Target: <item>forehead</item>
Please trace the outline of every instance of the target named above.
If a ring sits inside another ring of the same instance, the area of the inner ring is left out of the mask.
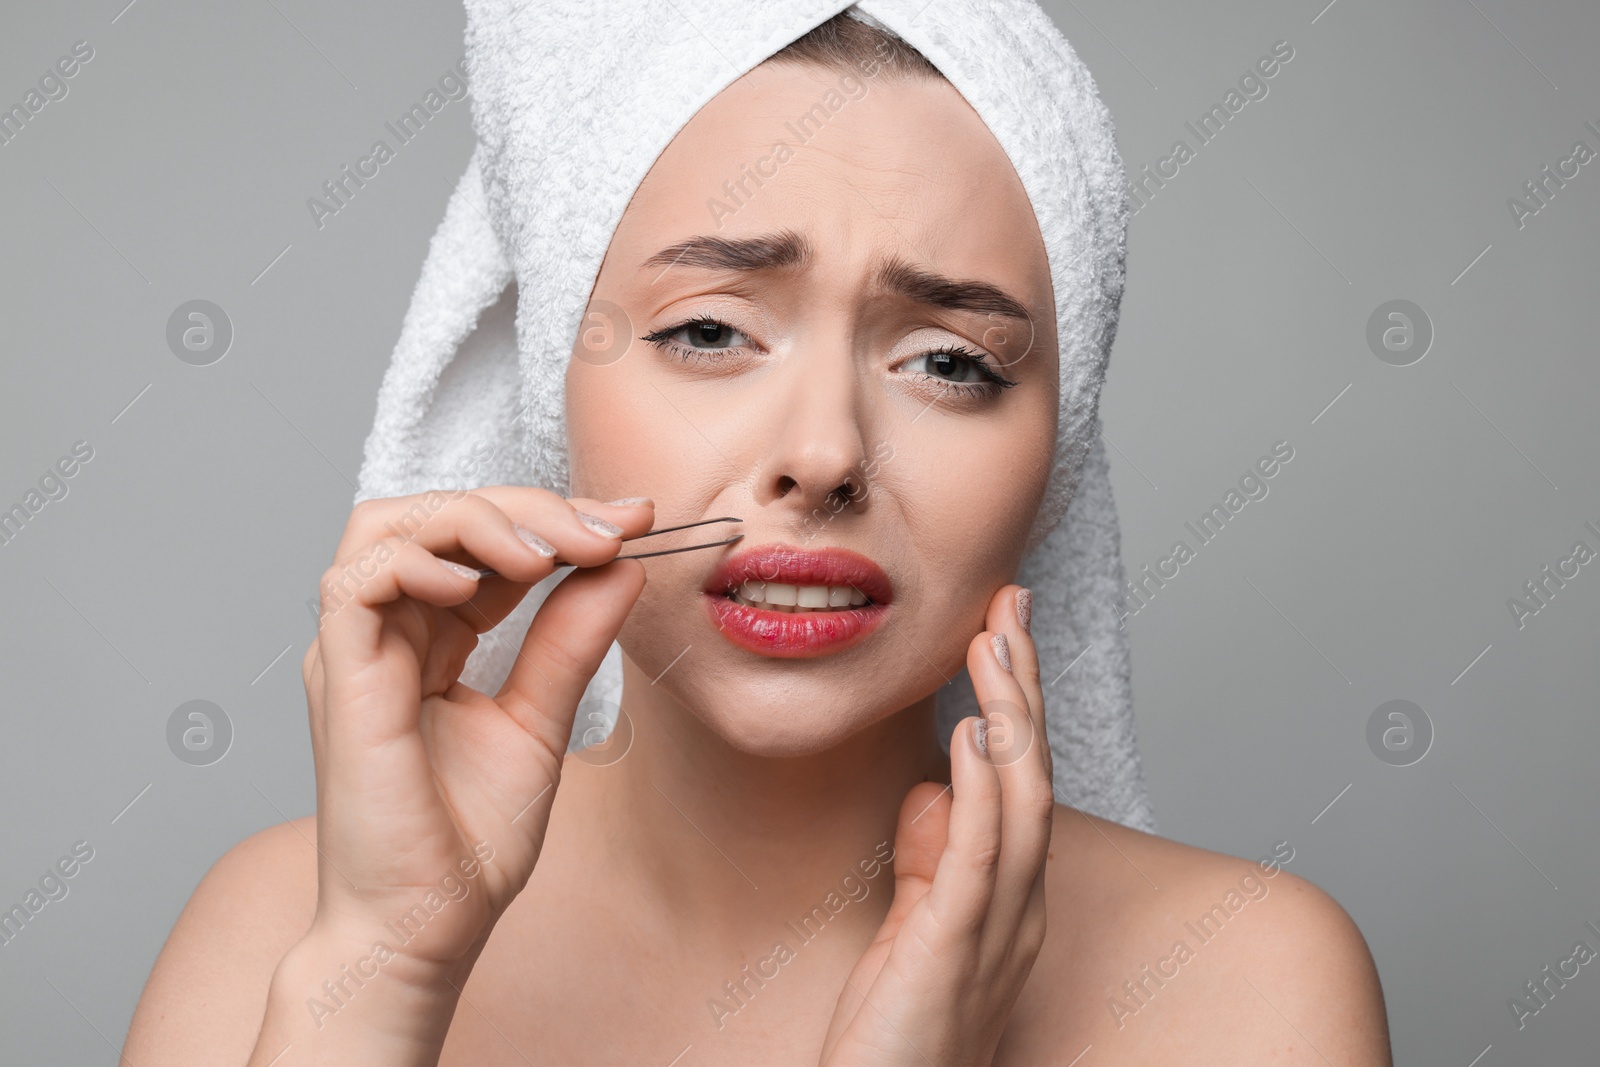
[[[613,238],[613,250],[636,263],[663,246],[696,234],[736,237],[787,229],[806,235],[818,247],[819,259],[838,267],[890,254],[949,275],[988,278],[1016,293],[1031,307],[1053,318],[1048,260],[1033,209],[1008,157],[977,114],[947,81],[928,78],[868,77],[817,66],[785,63],[760,65],[718,94],[688,122],[658,159],[635,194]]]

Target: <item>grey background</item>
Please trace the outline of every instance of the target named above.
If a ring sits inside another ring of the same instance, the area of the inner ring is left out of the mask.
[[[1594,1061],[1600,976],[1586,968],[1519,1033],[1507,1001],[1600,921],[1595,762],[1600,563],[1591,563],[1519,630],[1506,602],[1580,539],[1600,550],[1594,406],[1599,161],[1587,165],[1519,230],[1506,201],[1600,124],[1600,12],[1591,4],[1464,0],[1126,4],[1064,0],[1047,5],[1099,81],[1130,173],[1154,162],[1279,39],[1295,56],[1132,220],[1127,294],[1103,407],[1130,573],[1157,561],[1279,439],[1295,458],[1130,621],[1141,740],[1158,817],[1168,837],[1252,858],[1290,841],[1293,870],[1331,891],[1365,931],[1386,989],[1397,1062],[1490,1066]],[[80,839],[95,855],[0,957],[5,1063],[112,1063],[152,960],[193,887],[217,856],[253,830],[313,811],[313,777],[298,661],[315,628],[307,605],[347,514],[377,388],[431,235],[472,146],[467,104],[452,102],[319,231],[305,203],[461,58],[462,13],[453,3],[115,1],[10,8],[0,38],[0,105],[8,107],[81,38],[96,54],[0,156],[0,311],[5,347],[0,444],[0,508],[10,508],[81,438],[95,455],[0,556],[5,612],[0,900],[7,908]],[[206,368],[181,363],[164,340],[169,314],[197,297],[219,303],[237,330],[227,357]],[[1413,766],[1388,766],[1367,747],[1367,718],[1389,699],[1414,700],[1434,725],[1432,750]],[[1420,304],[1436,333],[1421,362],[1391,367],[1368,349],[1367,318],[1392,298]],[[199,698],[223,707],[236,733],[225,760],[194,768],[167,748],[173,709]]]

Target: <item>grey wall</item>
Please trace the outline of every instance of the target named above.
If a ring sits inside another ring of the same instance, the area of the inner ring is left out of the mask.
[[[1580,141],[1600,149],[1600,14],[1577,0],[1526,6],[1504,0],[1166,5],[1063,0],[1047,5],[1100,82],[1130,173],[1170,156],[1179,138],[1194,152],[1134,215],[1124,313],[1103,405],[1130,573],[1160,566],[1181,538],[1193,553],[1130,620],[1141,736],[1158,815],[1169,837],[1252,858],[1290,841],[1293,870],[1330,890],[1366,932],[1385,983],[1398,1061],[1482,1066],[1593,1061],[1600,977],[1587,967],[1520,1031],[1507,1002],[1581,939],[1600,949],[1595,769],[1600,562],[1587,564],[1520,626],[1507,602],[1582,542],[1600,552],[1594,339],[1600,161],[1585,165],[1520,225],[1507,202]],[[0,312],[5,346],[0,415],[0,509],[21,501],[81,441],[92,455],[0,554],[5,611],[0,904],[10,907],[81,840],[94,852],[18,938],[0,947],[0,1000],[8,1062],[112,1062],[149,966],[193,886],[216,857],[252,830],[313,811],[313,781],[298,661],[315,628],[307,604],[347,514],[377,387],[431,233],[472,145],[466,101],[453,101],[342,210],[317,226],[305,202],[460,61],[462,13],[449,3],[115,1],[14,9],[0,38],[0,105],[10,108],[81,39],[94,54],[0,153]],[[196,298],[223,308],[234,334],[225,358],[201,368],[174,357],[168,318]],[[194,699],[220,706],[233,731],[225,760],[201,768],[175,758],[168,723]],[[1294,55],[1205,145],[1188,128],[1282,40]],[[1187,529],[1282,440],[1294,453],[1208,544]],[[1397,354],[1369,341],[1369,321],[1395,299],[1419,306],[1433,339]],[[1432,732],[1425,756],[1369,739],[1369,721],[1395,699]]]

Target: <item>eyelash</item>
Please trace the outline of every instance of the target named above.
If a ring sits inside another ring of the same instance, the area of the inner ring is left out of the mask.
[[[959,345],[948,345],[923,352],[912,358],[920,359],[943,355],[966,359],[986,380],[980,383],[966,383],[950,382],[925,373],[921,377],[964,395],[983,397],[997,396],[1000,391],[1018,385],[1017,381],[1005,377],[997,372],[984,354]],[[722,321],[706,317],[694,317],[642,336],[640,339],[677,356],[685,363],[714,357],[715,350],[697,349],[672,340],[673,335],[688,327],[706,325],[721,326],[736,333],[743,332]]]

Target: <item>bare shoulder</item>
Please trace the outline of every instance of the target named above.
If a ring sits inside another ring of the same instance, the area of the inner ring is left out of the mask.
[[[189,1064],[243,1063],[250,1055],[264,1015],[270,979],[283,955],[306,933],[315,912],[317,885],[314,815],[265,828],[239,842],[216,861],[197,886],[172,929],[152,969],[131,1022],[124,1053],[133,1063],[156,1062],[182,1067]]]
[[[1046,880],[1048,935],[1020,1004],[1025,1033],[1043,1037],[1048,1045],[1033,1048],[1069,1061],[1091,1043],[1119,1063],[1337,1062],[1370,1067],[1389,1067],[1391,1060],[1382,990],[1366,941],[1342,905],[1314,883],[1285,869],[1296,855],[1292,843],[1280,840],[1250,859],[1225,855],[1136,830],[1057,804]]]

